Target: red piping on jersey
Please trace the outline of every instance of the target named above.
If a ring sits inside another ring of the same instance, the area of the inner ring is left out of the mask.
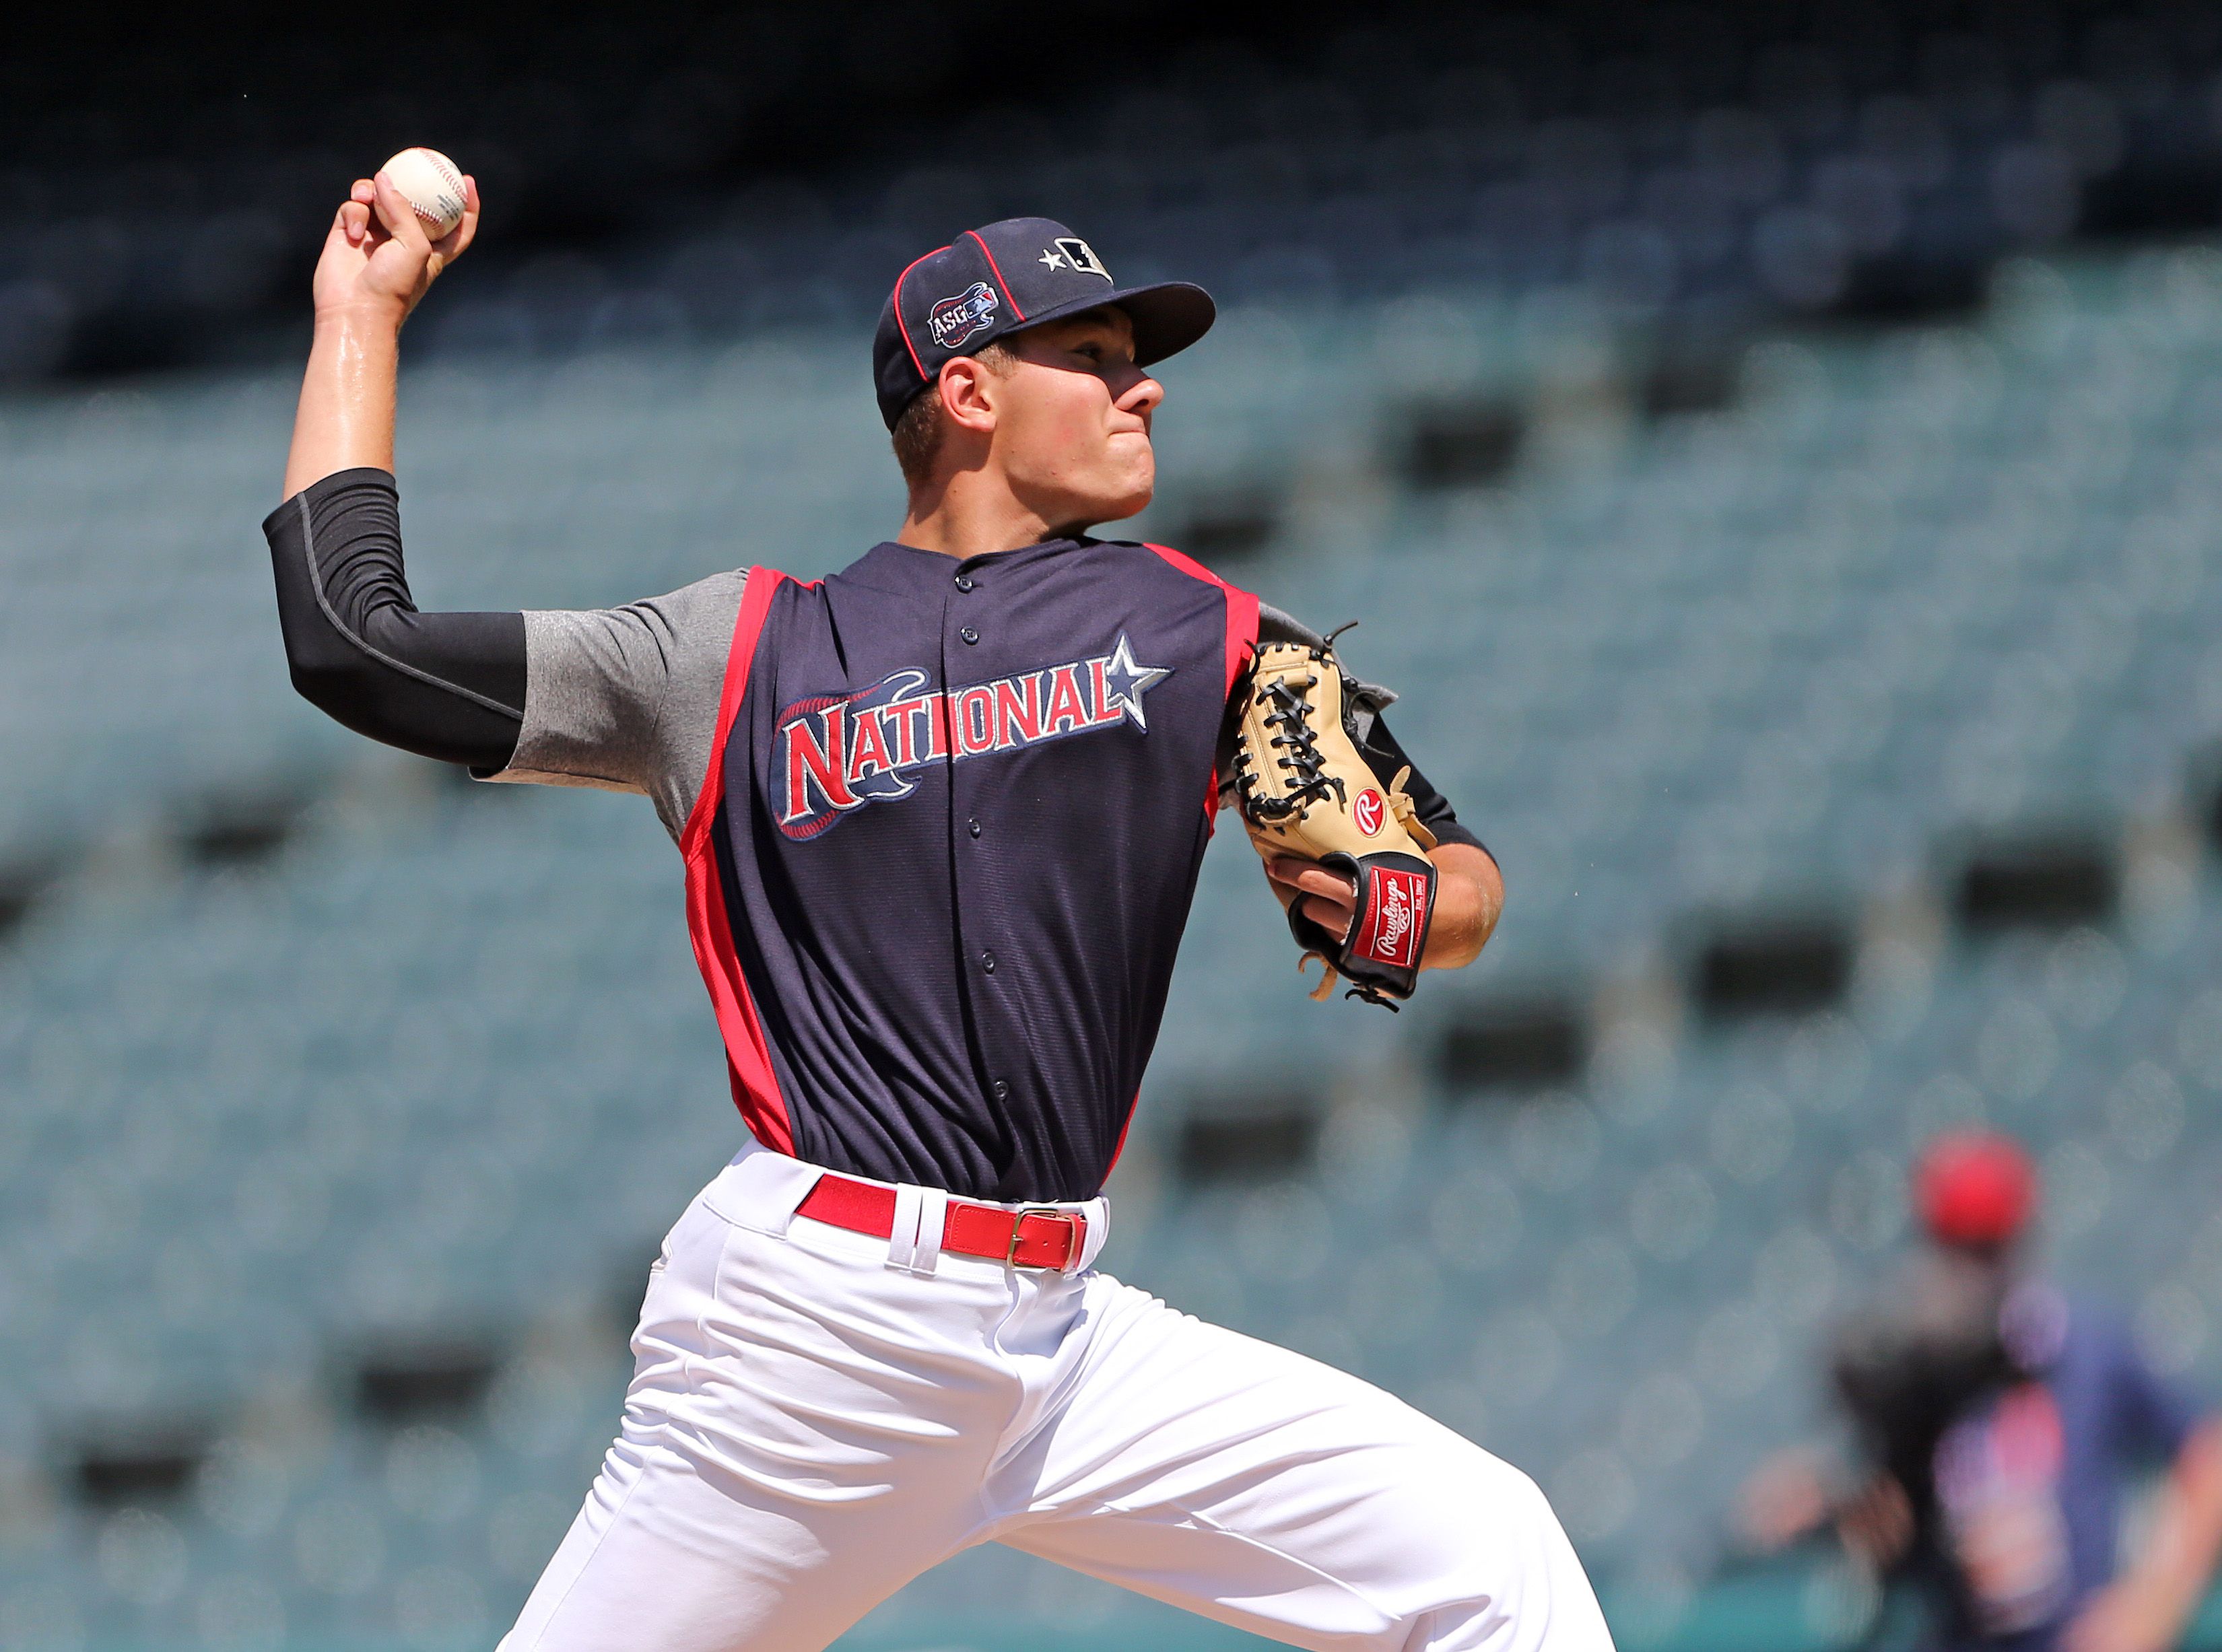
[[[992,252],[977,232],[967,230],[966,234],[979,245],[1007,300],[1017,320],[1022,322],[1026,319],[1025,313],[1020,308]]]
[[[900,333],[921,380],[928,377],[912,341],[903,318],[901,294],[903,281],[918,264],[950,248],[945,246],[913,260],[898,276],[893,292],[893,308]]]
[[[752,662],[772,599],[787,575],[756,566],[747,575],[729,656],[707,772],[680,840],[685,867],[687,923],[696,958],[706,985],[726,1051],[734,1100],[752,1135],[764,1146],[786,1155],[794,1153],[792,1122],[734,945],[731,914],[725,909],[712,829],[724,796],[725,752],[744,699]]]
[[[1184,554],[1165,546],[1150,543],[1146,546],[1177,570],[1223,591],[1227,600],[1227,635],[1225,664],[1225,692],[1231,693],[1243,664],[1255,648],[1259,627],[1259,598],[1254,594],[1232,585]]]
[[[1123,1153],[1139,1104],[1139,1089],[1132,1099],[1109,1164],[1106,1167],[1104,1180],[1108,1180]]]
[[[1224,695],[1231,695],[1244,663],[1255,650],[1259,623],[1259,599],[1255,594],[1230,585],[1186,554],[1165,546],[1146,542],[1146,548],[1178,571],[1219,588],[1226,598],[1226,639]],[[1220,779],[1215,767],[1205,804],[1208,833],[1215,829],[1219,806]]]

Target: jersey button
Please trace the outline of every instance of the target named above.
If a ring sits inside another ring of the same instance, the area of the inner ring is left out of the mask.
[[[995,1081],[992,1086],[993,1094],[995,1099],[1001,1100],[1007,1098],[1010,1087],[1007,1081],[999,1079]]]
[[[980,836],[982,829],[981,823],[976,818],[969,818],[967,823],[967,828],[970,834],[972,837],[976,838]]]
[[[995,956],[992,951],[983,951],[981,954],[981,964],[984,973],[991,975],[995,972],[997,966]]]
[[[968,574],[960,573],[955,577],[954,583],[957,589],[962,592],[970,592],[975,587],[975,582]]]
[[[959,635],[967,645],[976,644],[979,640],[979,633],[973,628],[967,626],[960,629]]]

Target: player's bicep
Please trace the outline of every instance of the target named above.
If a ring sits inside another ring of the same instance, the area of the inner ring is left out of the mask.
[[[747,576],[730,570],[655,598],[611,610],[537,611],[527,613],[528,679],[524,721],[512,763],[498,779],[644,792],[675,835],[689,811],[707,762],[732,634]]]
[[[496,779],[646,792],[654,733],[668,683],[668,634],[647,604],[606,610],[529,610],[524,616],[526,666],[524,719],[512,760]]]

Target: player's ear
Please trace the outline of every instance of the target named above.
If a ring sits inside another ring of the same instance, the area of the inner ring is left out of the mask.
[[[951,426],[987,435],[993,430],[995,420],[994,382],[997,377],[986,365],[971,357],[958,356],[943,364],[938,379],[945,420]]]

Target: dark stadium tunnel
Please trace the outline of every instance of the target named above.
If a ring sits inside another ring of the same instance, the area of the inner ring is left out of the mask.
[[[300,825],[310,805],[308,798],[296,792],[271,790],[233,794],[209,799],[187,812],[178,829],[179,844],[190,864],[212,870],[241,868],[267,861],[282,851]]]
[[[155,1418],[90,1430],[66,1455],[72,1484],[78,1497],[88,1505],[104,1508],[157,1505],[181,1499],[191,1492],[214,1438],[214,1430],[201,1419]]]
[[[494,1339],[467,1333],[380,1342],[357,1353],[351,1373],[354,1404],[366,1417],[396,1427],[428,1419],[449,1420],[469,1415],[481,1406],[504,1361],[501,1348]]]
[[[1184,1118],[1179,1129],[1175,1156],[1181,1174],[1193,1182],[1211,1182],[1272,1180],[1302,1173],[1314,1161],[1320,1127],[1318,1107],[1302,1098],[1271,1096],[1241,1104],[1215,1102]]]
[[[2115,916],[2119,897],[2120,873],[2116,850],[2100,834],[2088,829],[2056,829],[1974,842],[1960,851],[1952,885],[1952,910],[1962,928],[1972,936],[1983,936],[2020,929],[2058,929],[2107,923]]]
[[[1804,1015],[1830,1009],[1842,1001],[1851,987],[1857,952],[1856,935],[1851,923],[1840,912],[1789,910],[1710,920],[1691,947],[1690,992],[1696,1007],[1708,1018],[1718,1021],[1766,1015]]]
[[[1484,1002],[1459,1012],[1442,1036],[1438,1054],[1439,1072],[1446,1086],[1456,1092],[1541,1090],[1577,1083],[1585,1068],[1589,1054],[1589,1031],[1584,1007],[1572,992],[1541,992]]]
[[[1415,485],[1423,488],[1452,488],[1495,485],[1504,481],[1513,472],[1527,436],[1527,419],[1520,407],[1500,397],[1423,405],[1409,414],[1403,460],[1403,472]]]
[[[1177,529],[1168,535],[1168,541],[1212,568],[1220,569],[1253,562],[1268,550],[1280,525],[1280,489],[1259,486],[1225,488],[1210,491],[1183,507],[1176,507]]]
[[[40,899],[54,878],[54,867],[46,859],[24,858],[0,866],[0,944],[4,944],[28,919]]]

